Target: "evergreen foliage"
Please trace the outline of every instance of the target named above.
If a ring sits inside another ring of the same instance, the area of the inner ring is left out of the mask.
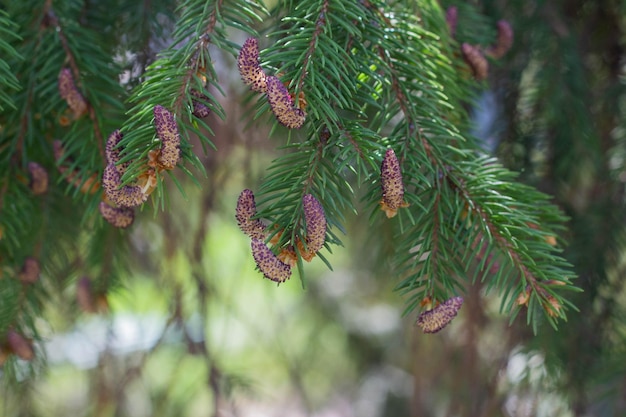
[[[258,38],[260,66],[267,76],[278,77],[288,91],[294,107],[307,115],[302,128],[289,130],[277,122],[269,95],[250,92],[249,124],[272,124],[272,142],[280,150],[255,193],[258,210],[256,218],[266,221],[267,239],[278,258],[296,264],[303,286],[306,282],[307,223],[303,198],[310,194],[320,202],[328,225],[323,251],[316,254],[331,268],[333,245],[342,245],[346,213],[366,211],[369,216],[368,233],[375,235],[388,226],[395,229],[392,277],[398,277],[396,290],[408,300],[405,313],[417,315],[466,292],[469,284],[480,284],[500,297],[501,311],[514,319],[521,312],[535,332],[544,321],[554,327],[577,307],[567,298],[579,290],[573,285],[574,273],[561,251],[565,217],[546,194],[520,182],[515,174],[486,153],[473,135],[467,109],[484,86],[474,79],[472,69],[462,58],[461,43],[488,46],[496,41],[495,24],[472,7],[459,4],[458,32],[451,35],[440,4],[433,0],[346,0],[282,1],[268,10],[260,0],[183,0],[172,10],[169,1],[138,3],[119,1],[90,3],[43,1],[2,2],[0,52],[0,252],[0,346],[9,351],[3,335],[13,331],[38,341],[37,321],[47,300],[67,298],[62,292],[82,276],[91,277],[94,304],[122,284],[119,278],[129,260],[125,257],[129,234],[106,223],[98,213],[99,203],[113,200],[104,193],[106,164],[116,163],[121,172],[121,186],[140,186],[158,216],[168,208],[169,183],[185,193],[178,169],[202,186],[205,169],[199,157],[216,149],[214,130],[196,110],[200,104],[222,119],[232,118],[219,102],[226,93],[214,64],[219,59],[235,60],[241,48],[235,35]],[[381,164],[389,148],[398,156],[405,200],[390,220],[381,209]],[[174,170],[158,161],[166,145],[153,114],[158,105],[173,114],[179,134],[181,158]],[[539,113],[541,97],[569,101],[564,97],[546,93],[557,77],[545,76],[519,100]],[[576,160],[590,146],[573,147],[555,139],[553,154],[571,152],[570,164],[556,166],[555,178],[575,175]],[[571,130],[558,135],[588,140],[586,115],[579,100],[570,110]],[[47,193],[34,195],[28,163],[38,162],[49,176]],[[37,259],[42,277],[33,284],[19,281],[26,258]],[[106,161],[107,138],[120,128],[119,161]],[[69,89],[59,88],[59,76],[65,68],[72,77]],[[4,366],[6,374],[15,376],[14,354]],[[561,114],[542,114],[546,126]],[[576,85],[562,90],[576,93]]]

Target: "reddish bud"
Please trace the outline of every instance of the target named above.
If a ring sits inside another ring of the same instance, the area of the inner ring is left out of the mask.
[[[34,358],[34,350],[31,342],[26,338],[22,335],[13,330],[8,330],[7,335],[7,344],[11,351],[20,358],[24,360],[29,361]]]
[[[48,173],[42,166],[35,162],[28,162],[28,168],[30,175],[30,181],[29,186],[34,195],[39,195],[43,194],[47,191],[48,187]]]
[[[512,28],[510,24],[505,20],[500,20],[497,24],[498,33],[497,38],[495,44],[490,47],[485,51],[487,55],[495,59],[498,59],[505,55],[511,47],[513,43],[514,37],[514,33]]]
[[[59,72],[58,85],[60,95],[67,103],[70,108],[73,111],[75,119],[87,113],[87,103],[82,95],[76,87],[71,70],[68,68],[64,68]]]
[[[207,96],[196,90],[192,90],[191,95],[198,99],[192,99],[193,108],[192,113],[195,117],[202,118],[207,117],[211,111],[209,107],[203,102],[209,102],[209,98]]]
[[[454,37],[455,35],[458,18],[458,8],[455,6],[450,6],[446,11],[446,20],[451,36]]]
[[[548,315],[552,317],[556,317],[559,316],[560,311],[562,307],[560,303],[558,301],[554,296],[548,294],[546,297],[546,301],[543,303],[545,311],[546,311]]]
[[[478,47],[471,45],[467,43],[462,43],[462,51],[463,57],[466,62],[472,70],[475,78],[480,81],[487,78],[489,68],[489,64],[487,60],[483,54]]]
[[[452,321],[457,314],[463,303],[463,297],[454,297],[447,300],[433,309],[421,313],[418,318],[416,324],[421,327],[424,333],[435,333],[440,331]]]
[[[41,270],[38,260],[32,257],[25,258],[25,260],[21,270],[19,274],[19,278],[22,283],[27,284],[31,284],[36,283],[39,278]]]

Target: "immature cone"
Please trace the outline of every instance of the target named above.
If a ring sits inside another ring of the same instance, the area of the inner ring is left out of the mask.
[[[192,90],[191,95],[201,100],[192,99],[193,109],[192,114],[198,118],[202,118],[206,117],[210,114],[211,110],[207,105],[200,101],[200,100],[204,101],[208,101],[208,97],[200,92],[196,90]]]
[[[242,79],[245,84],[250,86],[253,91],[264,93],[267,91],[266,76],[259,63],[259,55],[258,42],[256,38],[248,38],[243,44],[238,56],[238,68]]]
[[[496,43],[490,47],[485,51],[487,55],[491,57],[496,59],[500,58],[506,54],[511,47],[513,43],[514,35],[513,30],[510,24],[505,20],[500,20],[497,24],[498,33]]]
[[[290,278],[291,274],[291,267],[278,259],[267,245],[260,239],[253,238],[251,242],[252,254],[259,270],[263,273],[264,277],[276,282],[281,283]]]
[[[31,342],[22,335],[13,330],[8,330],[7,335],[7,343],[10,350],[20,358],[24,360],[29,361],[33,359],[34,355],[34,351]]]
[[[157,135],[161,142],[160,154],[158,158],[159,162],[164,169],[170,170],[174,169],[180,157],[180,136],[178,127],[174,115],[161,105],[156,105],[153,110],[154,114],[154,123]]]
[[[256,205],[253,192],[248,189],[244,189],[241,193],[238,199],[236,209],[236,215],[235,215],[239,228],[247,235],[252,238],[260,239],[264,239],[265,225],[258,219],[251,219],[257,214],[256,209]]]
[[[381,185],[382,191],[381,210],[383,210],[388,218],[392,218],[397,214],[397,210],[402,207],[406,207],[409,205],[404,200],[404,186],[399,162],[394,152],[391,148],[386,151],[385,156],[381,165]]]
[[[285,86],[276,76],[268,76],[266,79],[268,100],[271,108],[277,119],[281,124],[291,129],[297,129],[303,126],[306,116],[304,111],[294,106],[293,99]]]
[[[71,70],[68,68],[62,68],[59,74],[58,81],[58,86],[60,95],[67,103],[69,107],[73,111],[75,119],[88,112],[87,111],[87,103],[82,95],[76,87]]]
[[[42,166],[35,162],[28,162],[28,168],[30,175],[30,181],[29,186],[31,190],[34,195],[39,195],[43,194],[47,191],[48,187],[48,173]]]
[[[133,208],[125,207],[113,207],[109,205],[105,202],[100,202],[99,210],[104,219],[109,223],[115,227],[120,228],[127,228],[133,223],[134,219],[135,213]]]
[[[120,175],[123,175],[127,168],[130,162],[126,162],[122,164],[117,165],[121,158],[120,151],[118,144],[122,141],[123,135],[119,129],[112,132],[107,139],[105,149],[105,153],[107,164],[114,164]]]
[[[121,186],[121,175],[114,164],[108,164],[105,168],[102,179],[102,185],[108,198],[119,207],[132,207],[140,205],[147,200],[148,195],[143,192],[141,187],[137,186]]]
[[[440,331],[452,321],[457,314],[462,305],[463,301],[463,297],[454,297],[449,299],[432,309],[424,312],[419,315],[416,324],[421,327],[424,333],[435,333]]]
[[[41,270],[38,260],[32,257],[29,257],[24,260],[25,261],[19,274],[19,278],[22,283],[27,284],[32,284],[36,282],[39,278]]]
[[[310,261],[315,254],[317,252],[323,247],[326,235],[327,223],[324,210],[320,202],[315,197],[310,194],[306,194],[303,198],[303,208],[306,225],[306,251],[303,246],[300,249],[301,255],[305,260]]]
[[[450,6],[446,11],[446,20],[451,36],[454,37],[455,35],[457,25],[458,15],[458,8],[455,6]]]
[[[462,51],[463,57],[466,62],[472,70],[475,78],[480,81],[487,78],[489,68],[489,64],[487,60],[483,54],[478,47],[471,45],[467,43],[462,43]]]

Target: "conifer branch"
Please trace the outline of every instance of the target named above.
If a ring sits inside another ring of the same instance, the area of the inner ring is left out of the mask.
[[[62,47],[65,53],[66,58],[70,67],[76,84],[76,88],[82,89],[81,71],[76,61],[73,50],[70,46],[64,30],[58,19],[52,6],[52,0],[47,0],[44,9],[44,15],[48,25],[54,28],[58,36]],[[96,142],[101,158],[104,162],[104,150],[103,145],[104,139],[97,118],[96,112],[93,106],[87,98],[84,98]]]

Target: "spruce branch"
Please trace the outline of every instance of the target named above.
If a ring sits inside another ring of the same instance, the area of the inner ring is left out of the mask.
[[[355,116],[372,110],[376,117],[363,125],[375,128],[375,136],[390,128],[390,136],[377,139],[398,152],[400,166],[408,178],[406,198],[415,208],[405,212],[412,224],[399,247],[408,254],[399,256],[398,263],[409,276],[397,288],[405,293],[413,293],[408,310],[418,307],[432,307],[463,290],[463,278],[473,260],[478,260],[485,280],[484,259],[494,260],[493,252],[500,253],[513,263],[503,267],[490,282],[504,294],[503,304],[512,312],[516,307],[510,300],[521,293],[520,285],[513,285],[515,272],[522,274],[519,279],[529,287],[553,325],[553,317],[562,316],[567,302],[539,282],[536,274],[541,272],[542,282],[567,282],[557,276],[568,274],[562,269],[540,265],[549,272],[543,271],[531,260],[538,250],[554,251],[531,242],[539,236],[549,236],[548,232],[516,232],[521,227],[534,230],[546,227],[524,212],[529,206],[514,212],[498,209],[504,200],[516,201],[524,188],[511,182],[510,174],[502,168],[490,167],[478,181],[482,186],[503,187],[502,191],[492,190],[492,198],[474,199],[456,189],[487,162],[476,154],[475,140],[464,138],[449,120],[456,120],[462,124],[467,117],[460,107],[467,90],[456,88],[458,75],[453,68],[462,66],[447,56],[452,54],[436,35],[425,30],[422,22],[435,20],[423,12],[418,17],[397,11],[392,6],[362,1],[357,13],[376,23],[371,30],[336,30],[332,24],[346,28],[348,23],[332,12],[341,2],[323,2],[296,8],[283,21],[299,28],[298,34],[287,28],[277,34],[283,37],[260,55],[266,59],[265,66],[279,69],[287,83],[294,85],[296,97],[303,93],[309,105],[325,95],[331,89],[321,89],[318,85],[336,86],[333,92],[336,99],[332,105],[320,105],[310,120],[318,122],[333,135],[348,119],[350,112],[339,115],[341,110],[354,110]],[[290,147],[293,153],[276,161],[261,187],[260,216],[279,224],[278,229],[297,230],[299,210],[296,184],[305,184],[314,176],[299,169],[287,173],[287,166],[299,163],[304,153],[315,153],[303,146],[313,138],[309,135],[308,141]],[[344,55],[332,49],[332,45],[344,44],[352,46],[355,33],[378,35],[378,42],[356,52],[374,59],[376,75],[369,73],[360,62],[346,59],[335,66],[333,60]],[[475,224],[465,234],[459,229],[460,207],[470,207]],[[342,71],[356,71],[356,88],[344,87],[333,75]],[[367,199],[375,200],[379,173],[368,168],[372,183]],[[319,50],[324,50],[326,67],[317,69],[310,59]],[[509,228],[506,215],[534,220]],[[330,174],[330,184],[341,184],[342,176],[336,171]],[[544,257],[563,268],[568,266],[556,256]],[[332,155],[333,143],[324,148],[323,155]],[[347,160],[351,164],[361,156],[358,151]],[[289,60],[306,64],[292,69]],[[294,236],[286,242],[282,234],[282,244],[293,244]],[[312,168],[324,164],[319,160],[313,160]],[[298,14],[307,12],[308,21]],[[528,309],[529,321],[535,310]],[[325,34],[332,34],[335,38],[327,40]],[[360,91],[368,91],[367,100]],[[546,212],[555,211],[547,204]],[[333,213],[330,209],[329,216],[333,224]],[[313,25],[311,15],[318,16]],[[472,84],[461,82],[468,88]]]
[[[154,166],[153,161],[162,159],[164,142],[155,136],[155,131],[150,127],[154,108],[163,108],[172,114],[181,138],[178,148],[182,154],[182,162],[189,162],[202,172],[203,168],[198,157],[191,149],[190,136],[197,135],[204,146],[215,147],[207,135],[213,132],[203,119],[210,111],[222,118],[226,117],[224,110],[209,89],[221,90],[209,51],[209,45],[213,44],[234,56],[234,49],[225,32],[227,27],[242,28],[253,33],[252,25],[259,21],[264,9],[257,0],[246,0],[205,2],[197,0],[181,2],[177,10],[179,14],[178,25],[174,31],[172,44],[160,53],[158,59],[147,68],[145,79],[132,93],[130,101],[133,106],[129,112],[131,116],[121,129],[125,136],[119,145],[122,156],[120,163],[130,163],[122,178],[122,186],[140,182],[142,177],[148,175],[150,181],[156,184],[157,196],[163,205],[162,166]]]
[[[4,10],[0,10],[0,53],[2,57],[0,60],[0,112],[5,110],[8,107],[15,110],[15,104],[8,92],[19,90],[21,87],[19,82],[11,68],[10,64],[6,61],[4,57],[9,57],[14,60],[20,60],[24,59],[8,41],[21,39],[17,32],[17,25],[10,18]]]

